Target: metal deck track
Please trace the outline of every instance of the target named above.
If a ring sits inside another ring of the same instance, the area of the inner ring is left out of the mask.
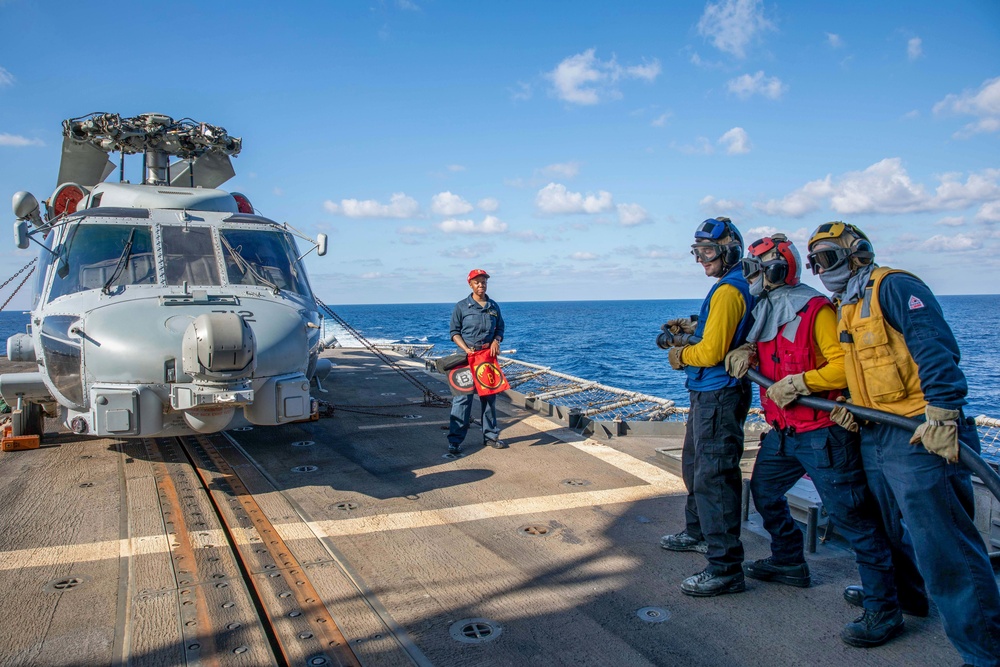
[[[153,466],[160,512],[168,539],[171,570],[176,588],[177,621],[183,637],[184,661],[188,664],[233,665],[261,665],[360,666],[361,664],[305,570],[240,477],[237,468],[253,465],[222,435],[164,439],[145,439],[140,445]],[[130,572],[131,622],[139,625],[158,597],[170,597],[170,587],[151,588]],[[131,654],[149,656],[148,647],[131,646],[126,638],[124,664],[136,664]]]

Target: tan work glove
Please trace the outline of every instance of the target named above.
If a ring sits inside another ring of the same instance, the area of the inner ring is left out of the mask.
[[[669,319],[664,325],[664,330],[674,334],[680,334],[682,333],[691,334],[695,333],[696,325],[689,317]]]
[[[852,413],[847,410],[845,406],[839,405],[830,410],[829,417],[833,422],[847,430],[854,433],[859,433],[860,427]],[[847,399],[843,396],[839,396],[836,400],[839,403],[847,403]]]
[[[959,411],[935,407],[928,404],[925,409],[926,421],[917,428],[909,442],[914,445],[922,444],[926,450],[942,457],[953,464],[959,461],[958,425]]]
[[[766,391],[766,396],[780,407],[784,408],[800,396],[805,396],[811,393],[805,383],[803,378],[804,374],[796,374],[787,376],[773,383]]]
[[[736,379],[743,378],[751,367],[757,365],[757,360],[756,347],[754,343],[745,343],[727,354],[724,361],[726,372]]]
[[[669,351],[668,356],[671,367],[675,370],[681,370],[686,366],[682,360],[682,352],[687,347],[672,347]]]

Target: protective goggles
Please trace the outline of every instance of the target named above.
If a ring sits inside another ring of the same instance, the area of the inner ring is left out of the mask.
[[[709,244],[701,243],[692,245],[691,254],[695,256],[697,261],[704,263],[711,262],[721,257],[723,250],[722,246],[718,244]]]
[[[742,258],[741,263],[741,269],[744,277],[748,280],[750,280],[757,276],[762,270],[763,266],[761,261],[756,257],[751,257]]]
[[[827,271],[837,268],[850,256],[851,250],[840,247],[828,247],[813,251],[807,255],[808,267],[814,275],[819,273],[819,269]]]

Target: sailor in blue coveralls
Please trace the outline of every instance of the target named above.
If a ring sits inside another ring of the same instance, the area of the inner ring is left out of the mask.
[[[692,253],[715,283],[704,300],[696,325],[687,318],[669,321],[664,327],[676,326],[692,336],[676,335],[669,350],[669,361],[672,368],[685,371],[691,404],[682,452],[682,474],[688,493],[685,515],[686,527],[682,532],[662,537],[660,546],[671,551],[695,551],[706,554],[708,564],[705,570],[684,580],[680,587],[684,594],[703,597],[745,591],[743,546],[740,540],[742,484],[740,461],[744,448],[744,425],[751,402],[749,381],[730,377],[723,364],[727,353],[744,344],[751,325],[754,301],[740,267],[743,244],[742,235],[727,217],[704,220],[696,230]]]
[[[489,347],[494,357],[498,354],[504,334],[505,326],[499,305],[486,295],[489,274],[482,269],[474,269],[467,275],[471,294],[455,305],[450,322],[450,338],[466,355]],[[473,393],[453,396],[448,438],[450,454],[459,454],[462,450],[461,446],[469,429],[473,402],[478,398],[482,408],[482,423],[485,445],[498,449],[508,447],[499,437],[500,431],[496,416],[496,395],[481,397]]]
[[[878,502],[892,544],[897,580],[902,572],[919,570],[909,588],[917,595],[923,585],[939,610],[946,635],[968,666],[1000,667],[1000,596],[985,544],[974,522],[975,503],[970,470],[958,463],[959,441],[979,453],[980,443],[975,424],[963,414],[968,385],[959,364],[959,346],[932,291],[914,275],[876,265],[871,241],[856,227],[839,221],[821,224],[810,238],[808,262],[839,303],[838,337],[846,354],[845,369],[852,403],[923,421],[914,433],[888,424],[867,423],[861,427],[861,453],[869,485]],[[830,418],[848,428],[854,417],[842,408],[831,411]],[[858,622],[874,624],[878,619],[866,610]],[[858,598],[850,589],[844,595],[852,604]],[[905,582],[899,582],[900,600],[906,592]]]

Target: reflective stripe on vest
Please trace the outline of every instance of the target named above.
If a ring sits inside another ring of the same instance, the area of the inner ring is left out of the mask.
[[[885,267],[879,267],[873,270],[863,298],[859,303],[841,305],[838,325],[839,339],[845,352],[845,369],[852,403],[905,416],[915,416],[923,413],[926,403],[920,385],[918,369],[901,334],[886,323],[878,297],[879,285],[888,274],[905,272]]]

